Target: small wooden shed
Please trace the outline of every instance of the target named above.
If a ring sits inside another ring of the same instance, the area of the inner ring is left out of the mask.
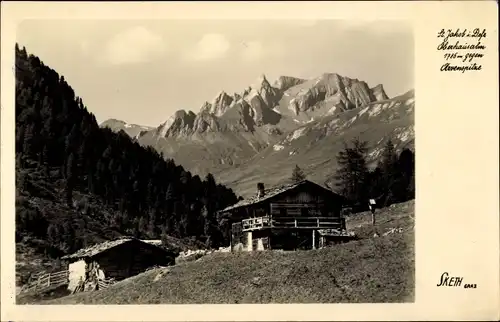
[[[112,279],[118,281],[138,274],[154,266],[166,266],[175,264],[175,253],[164,249],[156,245],[135,238],[127,237],[111,241],[107,241],[78,251],[73,254],[64,256],[60,259],[68,261],[69,281],[68,289],[74,291],[77,286],[91,278],[90,274],[95,274],[98,279]]]

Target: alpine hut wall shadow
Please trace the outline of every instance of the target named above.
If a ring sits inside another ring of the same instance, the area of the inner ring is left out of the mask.
[[[266,189],[262,183],[257,184],[257,191],[254,197],[241,201],[220,211],[231,220],[231,249],[251,250],[279,249],[290,250],[322,247],[328,239],[348,239],[349,235],[345,230],[345,221],[341,214],[341,210],[345,201],[343,197],[326,188],[307,180],[303,180],[297,183]]]
[[[64,256],[60,259],[68,261],[69,281],[68,289],[73,291],[79,284],[84,283],[92,278],[91,274],[96,273],[98,279],[113,279],[117,281],[136,275],[154,266],[166,266],[175,264],[175,253],[166,250],[156,245],[133,238],[122,238],[112,241],[108,241],[80,250],[73,254]]]

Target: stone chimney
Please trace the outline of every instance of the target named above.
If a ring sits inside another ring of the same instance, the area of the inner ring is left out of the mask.
[[[265,193],[265,191],[264,184],[262,183],[258,183],[257,186],[257,197],[260,198],[264,197]]]

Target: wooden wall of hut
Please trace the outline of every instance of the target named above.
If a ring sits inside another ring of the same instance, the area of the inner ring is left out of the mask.
[[[242,222],[232,223],[231,234],[231,247],[234,249],[239,244],[241,244],[244,249],[247,245],[247,235],[242,230]]]
[[[153,246],[137,241],[132,241],[110,249],[95,256],[92,260],[96,261],[104,272],[106,278],[112,278],[119,280],[133,276],[145,271],[149,268],[156,265],[161,266],[167,266],[175,263],[175,256]]]
[[[291,207],[285,207],[287,210],[276,210],[280,208],[273,207],[274,212],[273,216],[283,215],[290,216],[331,217],[340,217],[340,211],[342,207],[342,201],[340,198],[336,198],[330,193],[314,185],[304,185],[295,189],[272,198],[268,201],[274,204],[290,204],[288,205],[299,204],[306,205],[309,209],[305,211]]]
[[[269,240],[269,247],[272,249],[292,250],[305,249],[312,249],[312,230],[303,230],[281,229],[279,230],[277,229],[272,231]]]

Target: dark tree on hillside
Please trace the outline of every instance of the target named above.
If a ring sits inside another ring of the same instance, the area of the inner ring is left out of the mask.
[[[358,139],[353,139],[351,148],[344,142],[344,149],[338,153],[337,157],[338,169],[335,174],[335,178],[337,181],[336,186],[340,194],[353,202],[363,202],[367,199],[369,190],[367,185],[368,175],[368,170],[366,162],[367,143]]]
[[[383,150],[381,159],[378,166],[379,173],[378,173],[381,184],[379,192],[380,193],[385,196],[382,203],[384,205],[386,201],[392,199],[394,181],[395,182],[398,175],[397,171],[397,167],[398,157],[393,143],[390,138],[386,143]]]
[[[230,242],[224,238],[215,216],[218,210],[236,202],[238,198],[231,189],[217,183],[213,175],[209,174],[202,180],[171,160],[165,158],[152,148],[144,148],[123,133],[115,133],[107,128],[100,128],[94,115],[89,113],[81,97],[77,96],[64,77],[45,65],[35,56],[16,45],[16,157],[17,165],[27,171],[43,170],[45,181],[64,188],[61,195],[68,207],[72,206],[76,194],[87,194],[114,213],[100,218],[102,224],[115,229],[121,233],[160,239],[162,233],[184,238],[194,238],[204,242],[209,233],[214,247],[221,246]],[[19,233],[35,235],[46,238],[49,230],[53,242],[56,231],[65,238],[59,243],[68,252],[94,241],[89,229],[80,227],[87,222],[79,223],[76,219],[85,218],[86,214],[68,210],[74,217],[64,219],[60,214],[34,215],[24,215],[18,226]],[[26,191],[30,186],[28,178],[18,189]],[[204,231],[207,216],[210,223],[208,231]],[[50,230],[46,229],[49,224],[54,224]],[[202,209],[208,211],[205,216]]]
[[[386,143],[384,147],[384,149],[382,153],[382,158],[380,163],[380,167],[382,171],[390,180],[390,177],[394,175],[395,167],[398,160],[398,157],[396,153],[394,145],[391,139],[389,139]]]
[[[397,154],[391,140],[386,143],[383,153],[382,158],[377,168],[372,176],[378,180],[379,185],[377,188],[378,192],[382,197],[379,202],[381,206],[386,206],[393,203],[405,201],[414,198],[414,156],[410,149],[404,149],[399,156]]]
[[[404,201],[416,198],[415,197],[415,157],[412,151],[408,149],[404,149],[399,156],[395,166],[396,177],[394,185],[393,194],[397,201]]]
[[[291,181],[295,183],[304,180],[306,177],[302,169],[297,165],[296,165],[292,172]]]

